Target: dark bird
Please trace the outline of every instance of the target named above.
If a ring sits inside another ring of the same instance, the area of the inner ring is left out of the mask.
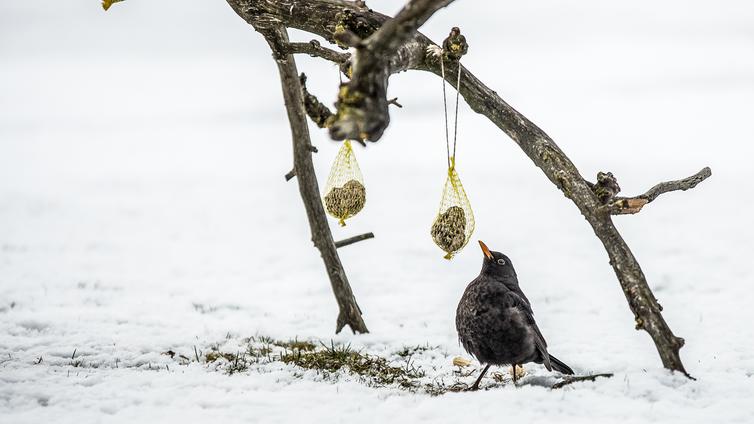
[[[564,363],[548,353],[546,342],[534,319],[530,302],[520,288],[515,270],[509,258],[504,254],[497,252],[491,252],[483,242],[478,241],[485,256],[480,275],[468,285],[459,303],[456,313],[456,326],[460,342],[466,351],[473,356],[481,363],[487,364],[470,390],[478,389],[481,380],[491,365],[512,365],[514,385],[517,381],[515,366],[531,362],[543,364],[549,372],[553,370],[572,375],[574,371]]]

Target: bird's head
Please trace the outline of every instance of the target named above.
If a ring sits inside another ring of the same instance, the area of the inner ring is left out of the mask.
[[[480,239],[479,242],[480,246],[484,254],[484,257],[482,269],[482,273],[488,275],[498,277],[515,277],[516,273],[512,263],[506,255],[502,253],[494,251],[490,251],[488,247]]]

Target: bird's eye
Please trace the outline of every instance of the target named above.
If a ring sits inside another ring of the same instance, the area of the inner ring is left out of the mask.
[[[502,259],[497,259],[497,263],[500,265],[505,265],[505,260],[501,258]]]

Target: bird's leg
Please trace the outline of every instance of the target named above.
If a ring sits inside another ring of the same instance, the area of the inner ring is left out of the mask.
[[[479,389],[479,385],[483,377],[491,366],[491,364],[488,364],[482,371],[478,378],[469,390],[471,391],[475,391]]]
[[[512,374],[514,385],[516,385],[517,381],[517,371],[516,373],[517,364],[513,364],[512,367]]]

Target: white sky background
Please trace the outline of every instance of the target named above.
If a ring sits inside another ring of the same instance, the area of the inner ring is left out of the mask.
[[[277,74],[266,43],[222,1],[125,1],[104,12],[97,1],[36,2],[13,0],[0,3],[0,307],[18,302],[17,316],[0,314],[13,338],[0,339],[0,348],[25,359],[85,343],[95,353],[104,340],[155,350],[218,339],[228,331],[240,337],[257,333],[281,337],[331,337],[336,310],[318,255],[312,247],[296,184],[282,181],[292,164],[290,140]],[[460,0],[434,16],[421,31],[439,43],[452,26],[460,26],[471,46],[463,64],[509,103],[546,131],[590,180],[600,170],[614,172],[625,194],[639,194],[661,180],[686,177],[709,165],[714,176],[691,192],[666,194],[638,216],[615,218],[661,300],[671,327],[688,341],[682,353],[690,372],[709,378],[713,398],[727,395],[713,383],[753,373],[751,293],[752,218],[751,160],[754,101],[754,4],[748,1],[635,1],[631,2],[573,1],[477,2]],[[512,257],[551,347],[582,371],[654,369],[660,366],[647,335],[633,331],[632,320],[603,250],[580,215],[506,135],[462,103],[459,123],[458,168],[478,219],[475,237]],[[391,125],[380,142],[356,150],[368,191],[368,207],[343,230],[330,221],[337,239],[372,230],[378,237],[340,252],[372,334],[361,338],[343,334],[339,340],[394,345],[434,343],[458,353],[452,321],[455,304],[465,284],[477,274],[481,256],[473,244],[448,263],[428,237],[446,171],[440,81],[430,74],[411,72],[392,77],[389,90],[405,107],[391,110]],[[326,103],[334,100],[338,79],[334,65],[300,56],[299,70],[308,73],[310,90]],[[101,320],[110,314],[130,320],[133,315],[176,331],[161,332],[156,324],[115,334],[108,325],[59,330],[66,318]],[[70,294],[80,282],[118,288],[120,297],[99,310]],[[315,162],[322,184],[339,145],[312,126]],[[192,315],[191,303],[239,305],[241,311],[218,318]],[[49,331],[47,348],[17,333],[32,318]],[[369,7],[394,15],[402,1],[372,1]],[[292,32],[292,39],[307,41],[312,37]]]

